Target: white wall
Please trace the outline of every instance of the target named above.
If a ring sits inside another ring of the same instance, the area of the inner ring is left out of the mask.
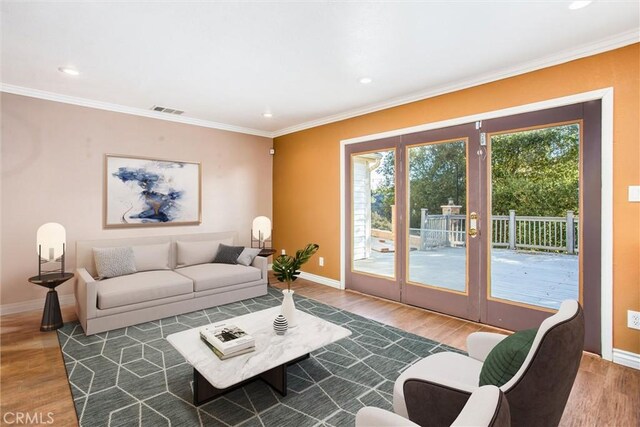
[[[272,158],[269,153],[272,139],[76,106],[3,93],[1,98],[2,131],[1,156],[1,231],[0,304],[6,306],[45,297],[46,290],[28,282],[27,277],[37,274],[36,229],[45,222],[58,222],[65,226],[67,233],[68,271],[73,271],[75,258],[75,244],[77,240],[236,230],[242,244],[249,245],[251,221],[257,215],[272,216]],[[103,182],[105,153],[155,157],[165,159],[202,162],[202,224],[198,226],[103,229]],[[61,294],[72,293],[71,282],[57,288]]]

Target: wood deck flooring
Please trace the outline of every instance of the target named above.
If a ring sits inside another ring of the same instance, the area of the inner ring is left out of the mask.
[[[559,308],[562,301],[566,299],[578,299],[579,291],[579,268],[577,255],[519,251],[503,249],[493,249],[491,253],[491,283],[492,297],[555,309]],[[427,250],[410,252],[408,281],[458,291],[464,291],[466,284],[466,249],[462,247],[444,247]],[[393,278],[394,270],[395,254],[391,252],[384,253],[372,251],[371,258],[354,261],[355,270]]]
[[[78,424],[56,333],[39,333],[40,311],[0,316],[0,418],[9,415],[8,420],[0,421],[0,425],[7,425],[15,412],[43,413],[45,422],[48,411],[53,413],[53,426],[73,426]],[[635,427],[640,425],[640,371],[606,362],[596,356],[585,354],[562,421],[561,426],[599,426]],[[342,291],[300,279],[294,283],[293,289],[299,294],[458,348],[465,349],[467,334],[476,331],[498,331],[497,329],[350,291]],[[74,321],[76,317],[72,307],[63,307],[63,317],[65,321]]]

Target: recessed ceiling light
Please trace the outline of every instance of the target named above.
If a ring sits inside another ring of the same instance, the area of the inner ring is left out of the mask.
[[[67,67],[59,67],[58,70],[63,73],[73,76],[77,76],[81,73],[75,69]]]
[[[592,3],[592,0],[577,0],[573,2],[569,5],[569,9],[574,10],[582,9]]]
[[[273,114],[269,112],[266,112],[262,114],[264,116],[262,117],[268,118],[272,118],[273,116]]]
[[[364,77],[359,80],[360,82],[360,83],[364,84],[368,84],[372,82],[372,78],[366,77]]]

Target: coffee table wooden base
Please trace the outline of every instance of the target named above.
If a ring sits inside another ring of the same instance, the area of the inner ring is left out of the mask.
[[[261,379],[284,397],[287,393],[287,366],[308,358],[311,355],[307,354],[299,358],[276,367],[269,370],[235,385],[224,389],[219,389],[211,385],[194,367],[194,395],[193,399],[194,405],[199,406],[212,400],[223,394],[236,389],[248,383],[257,379]]]

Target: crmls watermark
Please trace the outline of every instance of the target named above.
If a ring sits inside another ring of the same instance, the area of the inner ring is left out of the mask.
[[[46,425],[54,423],[54,412],[23,412],[17,411],[15,412],[7,412],[3,414],[2,419],[5,424],[10,425]]]

